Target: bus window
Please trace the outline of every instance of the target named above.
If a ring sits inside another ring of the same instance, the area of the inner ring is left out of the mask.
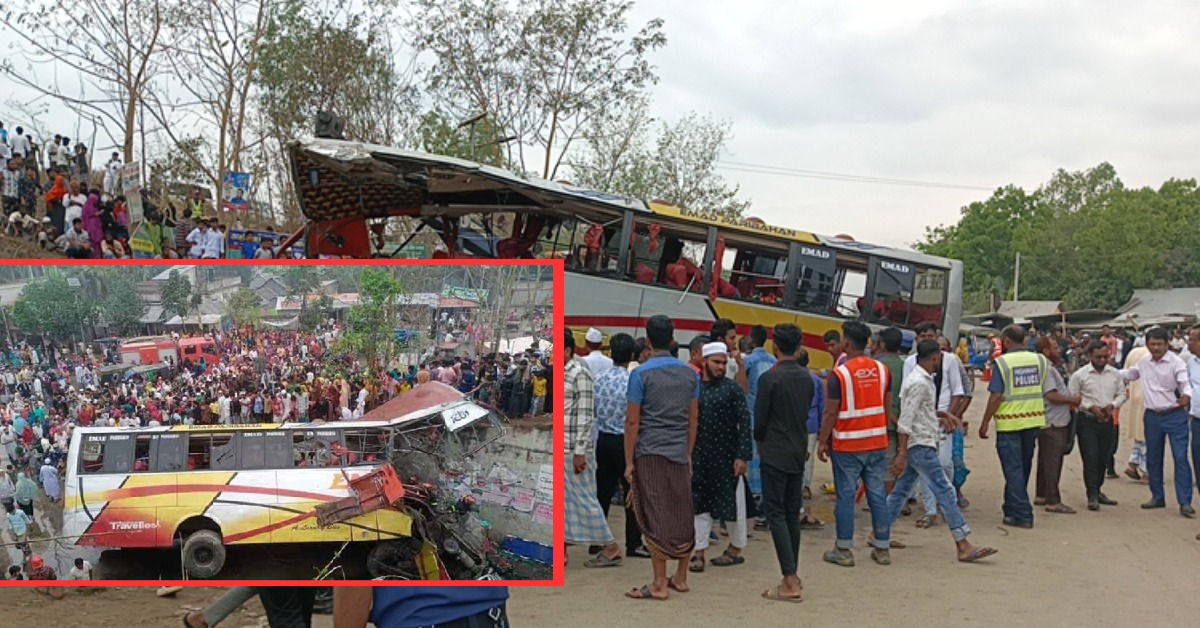
[[[943,269],[918,267],[913,292],[912,313],[909,320],[909,326],[915,326],[923,322],[932,322],[937,323],[940,329],[943,323],[947,271]]]
[[[663,253],[664,237],[659,234],[659,228],[657,224],[647,225],[635,224],[631,245],[629,250],[630,262],[627,270],[630,277],[641,283],[652,284],[658,282],[658,271]],[[619,250],[620,243],[614,240],[613,245]]]
[[[265,434],[261,432],[242,432],[237,435],[239,441],[239,452],[240,460],[237,468],[244,470],[254,470],[266,468],[266,451]]]
[[[873,260],[874,279],[871,306],[868,315],[871,320],[879,322],[907,326],[912,302],[915,272],[913,265],[907,262],[877,258]]]
[[[236,470],[237,465],[235,444],[230,433],[224,434],[191,434],[188,440],[188,470]]]
[[[104,464],[106,439],[102,435],[85,439],[82,444],[80,458],[80,472],[85,474],[98,473],[102,471]]]
[[[773,305],[778,304],[782,301],[785,287],[784,278],[787,268],[787,255],[734,245],[726,249],[722,266],[728,273],[728,280],[721,278],[718,290],[718,297],[739,299]]]
[[[198,353],[198,348],[194,345],[190,346],[184,347],[183,352],[185,356],[193,356]]]
[[[345,435],[347,465],[360,464],[376,464],[388,461],[387,449],[388,431],[381,428],[371,428],[360,430],[346,430]]]
[[[138,435],[135,440],[133,470],[135,472],[146,472],[151,470],[151,445],[154,437],[151,435]]]
[[[814,245],[800,244],[798,248],[798,256],[796,267],[797,294],[794,308],[824,315],[838,314],[835,304],[835,282],[837,275],[837,254],[830,249]]]
[[[342,445],[339,431],[331,430],[320,430],[316,431],[296,431],[293,438],[294,446],[294,466],[303,468],[318,467],[341,466],[340,457],[344,449]]]
[[[102,473],[129,473],[133,466],[133,453],[134,437],[129,434],[110,434],[105,445]]]
[[[173,433],[155,435],[152,449],[153,461],[151,470],[157,472],[177,472],[185,469],[187,459],[186,450],[187,440],[184,434]]]
[[[292,467],[292,439],[290,434],[281,430],[266,432],[265,443],[265,468],[274,469],[284,469]]]

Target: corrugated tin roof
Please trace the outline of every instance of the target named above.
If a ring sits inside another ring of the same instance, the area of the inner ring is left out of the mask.
[[[150,305],[143,316],[138,320],[144,324],[152,324],[160,322],[164,313],[163,307],[158,305]]]
[[[1034,317],[1054,315],[1061,313],[1061,301],[1002,301],[997,312],[1015,319],[1029,319]]]
[[[1133,315],[1141,319],[1153,319],[1171,317],[1196,317],[1200,307],[1200,288],[1173,288],[1171,289],[1149,289],[1135,290],[1129,302],[1120,309],[1118,318],[1125,318],[1129,315]]]

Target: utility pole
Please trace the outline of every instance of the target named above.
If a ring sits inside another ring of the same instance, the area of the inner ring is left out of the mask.
[[[1020,263],[1021,257],[1019,251],[1016,254],[1015,268],[1013,301],[1015,302],[1019,301],[1019,290],[1020,268]]]

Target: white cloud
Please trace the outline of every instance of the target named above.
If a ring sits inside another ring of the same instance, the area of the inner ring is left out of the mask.
[[[798,168],[993,187],[1013,183],[1031,188],[1045,181],[1056,168],[1081,169],[1109,160],[1130,185],[1157,185],[1169,177],[1194,177],[1194,148],[1200,136],[1194,113],[1200,106],[1200,51],[1194,46],[1194,33],[1200,31],[1200,15],[1190,3],[1058,2],[797,2],[743,1],[736,5],[712,0],[661,0],[638,5],[635,23],[656,15],[665,18],[670,45],[655,56],[662,77],[656,93],[655,115],[670,119],[691,108],[734,121],[735,136],[728,160]],[[861,239],[899,246],[919,238],[926,225],[954,221],[962,204],[988,197],[987,192],[866,185],[728,171],[723,173],[756,203],[752,212],[768,221],[824,233],[848,232]]]

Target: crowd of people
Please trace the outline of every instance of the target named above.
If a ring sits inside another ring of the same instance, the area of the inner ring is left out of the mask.
[[[132,257],[131,236],[131,212],[121,186],[123,163],[118,152],[111,153],[99,176],[93,176],[93,164],[87,146],[58,134],[41,144],[19,126],[10,134],[0,122],[0,222],[6,236],[31,241],[45,251],[53,251],[74,259],[126,259]],[[232,225],[225,224],[210,211],[202,191],[196,187],[182,203],[182,208],[169,199],[160,206],[147,197],[142,200],[145,222],[142,237],[151,250],[143,252],[147,257],[165,259],[215,259],[227,257],[229,227],[240,228],[235,215]],[[240,254],[247,259],[271,259],[282,255],[283,235],[247,236],[241,247]]]
[[[814,464],[831,463],[834,482],[819,489],[835,495],[836,543],[822,559],[845,568],[854,566],[854,511],[864,497],[870,513],[870,559],[884,566],[892,563],[891,549],[904,546],[889,534],[897,519],[923,506],[918,528],[947,523],[959,562],[973,563],[997,554],[997,549],[971,544],[963,488],[969,471],[963,460],[963,440],[970,429],[963,417],[973,398],[975,376],[969,372],[965,341],[953,345],[932,322],[916,326],[915,339],[894,326],[875,333],[863,323],[848,322],[823,337],[835,368],[818,374],[810,369],[801,331],[796,325],[756,326],[740,339],[731,320],[720,320],[685,348],[675,343],[673,321],[661,314],[648,318],[642,339],[618,332],[610,338],[605,356],[601,331],[589,329],[580,348],[570,330],[564,335],[565,543],[590,547],[586,568],[617,567],[627,558],[650,558],[652,581],[624,594],[633,599],[667,599],[671,591],[688,592],[688,573],[743,564],[749,528],[771,532],[783,580],[763,593],[765,599],[797,603],[803,596],[798,564],[801,531],[825,526],[803,507],[811,499]],[[1200,327],[1172,335],[1159,327],[1122,339],[1106,326],[1098,338],[1031,334],[1016,324],[999,332],[984,377],[988,395],[977,437],[994,440],[1005,483],[1002,524],[1015,529],[1033,529],[1035,505],[1053,514],[1075,514],[1060,492],[1062,462],[1077,442],[1084,468],[1082,492],[1091,511],[1118,505],[1103,493],[1104,479],[1116,477],[1113,461],[1123,419],[1136,446],[1125,474],[1150,486],[1151,498],[1142,509],[1165,508],[1163,470],[1166,440],[1171,442],[1180,514],[1192,518],[1193,470],[1187,459],[1189,432],[1196,473],[1200,473],[1200,402],[1192,401],[1192,386],[1200,386],[1200,333]],[[626,506],[623,552],[608,525],[607,513],[617,494]],[[716,556],[706,555],[719,527],[729,542]],[[1037,456],[1034,498],[1028,496]]]
[[[119,343],[91,344],[81,350],[31,342],[7,347],[0,354],[0,450],[5,472],[0,479],[0,497],[8,527],[19,545],[33,539],[34,507],[40,494],[50,505],[62,499],[61,479],[73,429],[93,426],[150,427],[168,425],[215,425],[352,420],[399,394],[432,381],[442,382],[516,418],[549,407],[551,371],[541,353],[533,350],[473,360],[465,356],[427,360],[418,364],[393,364],[381,372],[371,373],[345,354],[330,352],[342,331],[339,323],[311,332],[232,328],[210,333],[218,358],[211,363],[205,358],[169,361],[159,370],[142,374],[131,368],[113,375],[105,366],[120,364]],[[19,565],[9,578],[56,579],[53,569],[37,556],[29,555],[28,573]]]

